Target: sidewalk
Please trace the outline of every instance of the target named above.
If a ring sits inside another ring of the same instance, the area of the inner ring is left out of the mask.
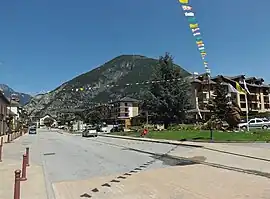
[[[213,143],[199,142],[201,143],[187,141],[165,140],[161,139],[157,139],[143,138],[124,136],[112,135],[105,134],[101,134],[98,136],[116,138],[120,139],[124,139],[140,141],[152,142],[159,143],[176,145],[193,147],[202,148],[206,150],[215,151],[221,153],[227,153],[234,156],[246,156],[255,159],[261,159],[265,161],[269,161],[270,163],[270,147],[269,149],[265,148],[259,148],[247,146],[235,146],[229,145],[225,143]]]
[[[146,199],[171,199],[173,198],[178,199],[182,198],[189,199],[241,199],[248,198],[265,199],[270,198],[270,181],[267,179],[235,172],[231,171],[223,171],[219,169],[209,167],[202,165],[191,165],[189,166],[180,166],[139,172],[126,177],[125,179],[120,179],[116,176],[120,176],[122,174],[111,176],[92,178],[88,180],[71,181],[55,183],[53,184],[56,195],[56,199],[70,199],[83,197],[83,198],[104,199],[133,199],[137,198]],[[101,185],[108,182],[109,186],[103,186]],[[117,181],[112,182],[113,178]]]
[[[190,159],[203,164],[208,165],[212,165],[211,167],[223,168],[223,170],[238,170],[242,172],[252,173],[257,175],[270,177],[270,149],[266,148],[259,148],[242,145],[243,146],[235,146],[222,143],[201,143],[195,147],[194,147],[189,150],[183,150],[182,146],[191,146],[197,144],[195,143],[188,142],[188,145],[183,144],[183,142],[173,141],[166,140],[167,141],[163,142],[164,140],[158,140],[146,138],[136,138],[124,136],[111,136],[107,135],[104,137],[111,137],[123,139],[127,139],[151,142],[155,142],[168,144],[172,143],[179,146],[170,152],[168,155],[174,157],[178,159]]]
[[[187,141],[184,142],[172,140],[156,139],[147,138],[137,137],[123,136],[115,135],[103,134],[99,134],[99,136],[104,137],[116,138],[120,139],[124,139],[140,141],[151,142],[167,144],[178,145],[193,147],[202,147],[204,146],[200,143],[196,143]]]
[[[0,199],[4,199],[13,198],[14,182],[14,171],[17,169],[21,169],[22,165],[22,156],[25,152],[25,147],[30,147],[30,165],[27,169],[27,181],[21,182],[21,199],[47,199],[44,176],[43,175],[43,169],[41,165],[36,161],[32,161],[33,158],[37,160],[37,154],[33,151],[31,151],[31,147],[36,143],[33,143],[33,137],[26,135],[18,138],[10,143],[6,143],[3,147],[3,162],[0,163]]]

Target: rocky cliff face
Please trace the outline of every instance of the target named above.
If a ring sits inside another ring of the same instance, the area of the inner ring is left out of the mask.
[[[6,97],[9,98],[10,98],[11,94],[15,94],[19,97],[20,103],[21,105],[25,105],[25,104],[29,103],[30,99],[31,101],[32,96],[28,94],[22,93],[15,91],[7,85],[5,84],[0,84],[0,88],[3,92]]]
[[[62,110],[69,109],[67,110],[86,108],[95,103],[102,103],[117,99],[124,96],[129,96],[137,98],[140,91],[146,89],[147,85],[139,84],[139,83],[148,81],[152,74],[157,64],[158,60],[149,58],[143,56],[124,55],[117,57],[101,66],[77,77],[65,83],[51,92],[41,95],[35,96],[24,108],[33,116],[41,116],[50,113],[51,115],[55,115]],[[179,67],[183,75],[184,76],[191,75],[186,71],[176,64],[176,67]]]

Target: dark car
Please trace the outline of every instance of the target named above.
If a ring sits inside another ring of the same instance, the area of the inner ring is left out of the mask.
[[[114,126],[110,131],[111,133],[116,132],[124,132],[124,127],[120,125],[116,126]]]
[[[37,134],[36,126],[31,126],[29,129],[29,134]]]

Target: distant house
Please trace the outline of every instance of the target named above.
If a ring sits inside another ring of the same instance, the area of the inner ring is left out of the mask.
[[[121,99],[110,103],[112,107],[111,110],[111,117],[113,118],[120,123],[124,124],[127,129],[130,125],[131,127],[131,119],[139,115],[139,101],[135,99],[129,97],[125,97]]]
[[[6,133],[7,129],[6,119],[8,115],[7,107],[8,107],[10,103],[9,102],[9,101],[4,95],[1,89],[0,92],[0,135],[4,135]]]
[[[57,120],[49,114],[46,114],[46,115],[39,119],[39,124],[40,126],[44,126],[45,124],[44,123],[45,119],[49,118],[53,120],[53,122],[52,126],[57,126]]]
[[[14,118],[16,121],[19,120],[19,116],[20,117],[22,113],[22,109],[21,105],[17,102],[13,100],[11,100],[10,102],[10,106],[9,104],[8,109],[12,111],[15,115],[15,118]]]
[[[11,99],[10,101],[10,105],[6,108],[8,108],[9,115],[12,116],[12,128],[13,130],[17,129],[19,123],[21,118],[20,118],[22,114],[22,108],[20,104],[16,101]]]

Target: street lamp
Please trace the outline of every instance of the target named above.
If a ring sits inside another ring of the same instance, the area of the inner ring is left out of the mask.
[[[209,96],[208,103],[210,102],[211,92],[211,75],[210,77],[211,72],[209,68],[207,68],[206,71],[208,82],[207,80],[208,84],[208,94]],[[212,123],[212,119],[211,121],[212,117],[212,112],[210,107],[210,138],[212,142],[213,140],[213,134]]]

